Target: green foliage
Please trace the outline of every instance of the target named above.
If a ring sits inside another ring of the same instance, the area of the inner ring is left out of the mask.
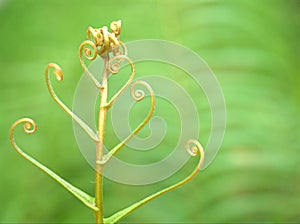
[[[178,42],[192,49],[206,60],[217,76],[223,89],[227,105],[228,120],[227,131],[223,146],[215,161],[190,184],[136,211],[134,215],[126,217],[123,222],[186,222],[299,221],[300,196],[299,139],[300,80],[299,75],[299,0],[270,0],[258,1],[239,0],[201,1],[190,0],[174,1],[109,1],[104,3],[97,1],[25,1],[4,1],[0,7],[0,26],[1,30],[0,59],[1,76],[0,89],[0,168],[2,172],[0,186],[0,222],[35,222],[39,221],[52,222],[93,222],[94,216],[81,203],[75,200],[52,181],[19,158],[9,145],[8,132],[10,125],[18,118],[29,115],[38,123],[39,129],[34,136],[25,136],[16,130],[21,145],[39,160],[46,163],[86,192],[93,192],[94,172],[85,161],[77,148],[72,129],[72,122],[56,105],[48,94],[44,80],[44,70],[47,64],[52,61],[59,62],[65,73],[65,82],[55,88],[67,105],[71,105],[74,91],[82,72],[77,55],[77,47],[85,37],[84,31],[90,25],[97,27],[116,19],[122,19],[124,27],[122,34],[124,41],[146,38],[160,38]],[[183,177],[190,169],[189,165],[175,177],[158,184],[138,188],[105,181],[105,208],[108,215]],[[205,106],[201,113],[210,113]],[[209,120],[203,120],[204,125],[209,126]]]

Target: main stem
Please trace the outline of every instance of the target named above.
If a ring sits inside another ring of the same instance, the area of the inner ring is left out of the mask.
[[[102,56],[104,61],[104,68],[102,80],[102,87],[104,87],[100,89],[100,105],[98,121],[98,133],[97,133],[100,141],[96,143],[96,161],[100,161],[103,159],[104,153],[104,143],[105,125],[106,117],[108,108],[106,107],[105,106],[107,102],[108,90],[108,77],[109,73],[108,68],[109,54],[105,52]],[[102,164],[96,163],[96,167],[95,188],[95,201],[96,205],[99,209],[99,211],[96,211],[95,214],[96,220],[96,224],[102,224],[103,222],[103,178],[104,164]]]

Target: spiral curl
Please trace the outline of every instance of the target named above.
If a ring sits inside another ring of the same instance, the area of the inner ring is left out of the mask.
[[[150,95],[151,99],[151,103],[149,112],[148,113],[148,114],[144,120],[136,130],[134,130],[133,135],[137,134],[149,121],[151,118],[154,112],[155,104],[155,96],[154,92],[152,88],[147,82],[139,80],[140,81],[136,81],[131,85],[130,92],[133,99],[139,102],[139,101],[143,100],[145,96],[145,92],[141,89],[138,89],[134,91],[134,89],[137,85],[141,85],[145,87],[148,91]]]
[[[49,63],[46,69],[46,77],[48,77],[50,67],[51,68],[53,68],[53,73],[58,81],[62,81],[64,78],[64,76],[62,70],[60,66],[54,63]]]
[[[10,142],[16,152],[21,155],[21,156],[27,160],[28,160],[36,165],[38,165],[36,161],[28,155],[19,147],[15,141],[14,136],[14,131],[17,126],[22,123],[24,123],[23,127],[23,131],[27,134],[32,134],[36,132],[37,128],[35,121],[30,118],[21,118],[13,123],[10,129],[10,133],[9,138],[10,136]]]
[[[94,42],[90,41],[91,40],[87,40],[83,42],[80,46],[79,51],[80,59],[82,59],[83,54],[87,59],[91,61],[96,59],[97,55],[98,55],[98,51],[97,47]],[[92,51],[91,49],[92,47]]]
[[[91,61],[95,60],[97,56],[99,53],[97,47],[91,40],[87,40],[82,43],[79,48],[79,57],[81,65],[84,70],[85,73],[89,78],[96,86],[97,88],[101,88],[101,84],[98,81],[92,74],[87,67],[86,63],[85,63],[83,58],[84,56],[87,60]]]
[[[114,21],[110,24],[110,28],[113,33],[114,33],[117,38],[118,38],[119,34],[120,36],[121,30],[121,20],[117,20],[119,21]]]
[[[103,44],[104,39],[101,31],[99,30],[101,29],[95,29],[91,27],[88,27],[87,36],[90,41],[93,41],[96,46],[102,46]]]
[[[199,142],[197,140],[193,139],[189,139],[186,144],[186,148],[189,154],[193,155],[191,156],[195,156],[198,154],[198,150],[200,152],[200,156],[199,161],[197,166],[190,175],[181,181],[170,186],[147,197],[116,213],[110,217],[106,218],[107,223],[116,223],[123,218],[138,208],[147,203],[153,200],[158,197],[178,188],[187,183],[195,177],[199,171],[204,161],[204,152],[203,148]],[[191,144],[195,145],[191,147]]]
[[[131,95],[134,100],[139,101],[143,100],[145,96],[145,92],[144,91],[140,89],[134,90],[134,88],[138,85],[142,85],[148,90],[150,94],[151,100],[150,110],[149,110],[148,114],[141,124],[125,139],[120,143],[117,145],[105,155],[103,160],[101,161],[97,161],[98,164],[104,164],[106,163],[116,154],[138,133],[150,120],[154,112],[155,104],[155,95],[153,90],[149,84],[147,82],[143,81],[137,81],[133,83],[132,84],[130,90]]]
[[[23,128],[24,132],[27,134],[32,134],[36,132],[37,128],[37,126],[33,119],[27,118],[22,118],[13,123],[12,127],[11,125],[10,134],[10,138],[12,145],[14,144],[16,145],[14,141],[13,134],[15,127],[21,123],[24,123]]]
[[[47,67],[45,72],[45,76],[47,88],[51,96],[58,105],[76,122],[78,123],[95,142],[98,142],[99,141],[98,137],[88,125],[86,124],[76,115],[59,99],[54,90],[51,83],[49,75],[49,72],[51,68],[53,69],[53,73],[58,81],[62,81],[64,77],[61,69],[60,66],[54,63],[50,63]]]
[[[98,54],[101,55],[106,51],[110,51],[117,52],[116,47],[118,48],[120,44],[119,37],[121,30],[121,21],[119,20],[120,21],[115,21],[110,24],[110,26],[111,32],[109,32],[107,27],[103,26],[102,28],[95,28],[89,27],[87,33],[87,35],[88,39],[94,43],[96,47],[100,47]]]
[[[193,156],[197,156],[198,152],[198,148],[199,149],[201,148],[203,151],[202,147],[199,142],[193,139],[189,139],[186,143],[186,149],[189,154]]]
[[[106,106],[110,108],[115,101],[125,90],[130,84],[132,81],[134,77],[135,73],[135,69],[134,64],[127,56],[123,55],[118,55],[113,57],[108,61],[107,66],[108,71],[113,74],[118,74],[120,70],[120,60],[127,60],[131,67],[131,73],[129,78],[125,84],[123,86],[110,100],[107,104]]]
[[[22,118],[14,122],[10,129],[10,142],[16,152],[34,165],[52,178],[60,184],[67,190],[71,193],[86,205],[96,211],[100,210],[94,205],[94,198],[77,188],[59,176],[54,172],[24,152],[16,143],[14,137],[14,131],[17,126],[22,123],[24,123],[23,128],[24,132],[28,134],[34,134],[37,128],[35,121],[29,118]]]
[[[115,74],[119,73],[121,64],[126,60],[130,65],[132,69],[133,73],[135,69],[134,67],[134,63],[131,61],[132,60],[125,55],[121,54],[119,55],[117,55],[111,58],[108,62],[108,69],[110,73]]]
[[[112,62],[109,68],[109,71],[113,74],[118,74],[120,70],[121,67],[119,62],[114,62],[113,64]]]
[[[140,101],[144,99],[145,94],[143,90],[139,89],[137,91],[136,89],[133,93],[132,91],[131,94],[132,98],[136,100],[136,101]]]
[[[14,132],[17,126],[20,124],[24,123],[23,126],[23,131],[27,134],[32,134],[36,132],[37,128],[36,122],[30,118],[21,118],[13,123],[10,129],[10,133],[9,138],[10,136],[10,142],[16,152],[22,156],[22,157],[38,166],[40,164],[33,159],[33,158],[28,155],[19,147],[15,141],[14,136]]]
[[[119,37],[121,30],[121,20],[115,21],[111,23],[110,27],[112,33],[109,32],[107,27],[103,26],[102,28],[98,28],[88,27],[87,34],[88,39],[81,44],[79,48],[79,57],[81,65],[91,81],[95,84],[98,89],[103,88],[102,84],[98,82],[98,81],[91,73],[88,69],[86,64],[83,59],[85,58],[90,61],[96,60],[97,55],[101,56],[105,58],[104,52],[112,52],[114,56],[127,55],[127,51],[125,45],[119,41]],[[125,60],[121,57],[118,63],[114,63],[110,68],[110,72],[113,74],[117,74],[120,69],[120,64]]]
[[[202,166],[204,161],[204,150],[202,146],[197,140],[193,139],[189,139],[186,143],[186,151],[192,156],[197,156],[200,151],[200,161],[198,167],[199,171]]]
[[[141,89],[134,90],[134,89],[137,84],[141,84],[146,86],[148,90],[151,88],[146,82],[138,81],[134,82],[131,86],[130,91],[131,95],[134,100],[139,101],[143,100],[145,96],[145,92]],[[151,90],[152,92],[152,89]]]

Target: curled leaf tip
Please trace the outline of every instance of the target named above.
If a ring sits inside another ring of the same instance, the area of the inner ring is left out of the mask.
[[[30,134],[34,133],[37,129],[37,125],[36,124],[32,119],[28,118],[24,118],[23,121],[21,121],[19,121],[23,119],[21,119],[18,121],[16,122],[25,122],[23,126],[23,131],[24,129],[25,133]]]
[[[197,156],[199,152],[200,154],[200,159],[198,167],[199,171],[200,170],[203,164],[204,160],[204,150],[202,146],[199,141],[198,141],[194,139],[189,139],[186,143],[186,149],[188,153],[192,156]]]
[[[97,136],[90,127],[86,124],[65,105],[59,98],[56,94],[51,83],[50,78],[50,70],[52,69],[53,73],[58,81],[62,81],[64,77],[63,74],[62,70],[59,65],[58,65],[54,63],[51,63],[46,67],[45,76],[47,88],[51,96],[54,100],[70,117],[82,127],[93,140],[97,142],[98,141],[98,137]]]
[[[55,71],[54,69],[54,73],[56,77],[56,78],[58,81],[62,81],[64,78],[63,74],[61,69],[58,70],[57,68]]]
[[[23,128],[24,132],[28,134],[31,134],[35,132],[37,128],[35,121],[29,118],[22,118],[13,123],[13,124],[10,129],[10,140],[11,144],[16,152],[21,156],[34,165],[42,171],[48,175],[60,184],[67,190],[71,193],[81,201],[87,206],[96,211],[100,210],[94,205],[94,198],[89,195],[81,190],[72,185],[68,182],[59,176],[54,172],[42,164],[26,153],[19,147],[15,141],[14,136],[14,131],[17,126],[22,123],[24,123]]]
[[[204,159],[204,152],[203,148],[199,142],[197,140],[193,139],[189,139],[186,143],[186,149],[189,154],[193,156],[197,156],[200,152],[200,156],[199,161],[197,166],[191,173],[191,174],[184,179],[162,190],[147,197],[116,213],[110,217],[106,218],[107,223],[115,223],[122,219],[136,209],[149,202],[156,198],[173,190],[187,183],[195,177],[199,171],[203,163]]]
[[[120,34],[121,30],[121,24],[122,24],[121,20],[117,20],[119,21],[114,21],[110,24],[110,28],[111,30],[115,35],[117,38]]]

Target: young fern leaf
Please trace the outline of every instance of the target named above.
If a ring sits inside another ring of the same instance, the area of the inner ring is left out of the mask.
[[[197,140],[191,139],[187,141],[186,148],[189,154],[196,156],[200,152],[199,163],[193,172],[183,180],[143,199],[122,210],[107,218],[103,218],[103,175],[104,165],[126,145],[150,120],[154,112],[155,104],[155,97],[154,92],[149,84],[140,80],[132,83],[135,73],[135,69],[133,61],[127,57],[127,50],[125,45],[120,41],[119,37],[121,29],[121,21],[115,21],[110,24],[111,33],[106,26],[96,29],[89,27],[88,32],[88,39],[81,44],[79,50],[79,56],[80,62],[86,74],[99,90],[100,94],[100,103],[98,125],[97,134],[84,122],[69,109],[57,96],[51,84],[49,75],[50,69],[58,81],[62,81],[64,77],[61,69],[57,64],[53,63],[48,64],[45,74],[47,87],[51,96],[60,107],[76,122],[80,125],[89,136],[93,139],[96,144],[95,191],[95,198],[89,195],[69,183],[52,171],[21,150],[16,143],[14,139],[14,130],[18,124],[24,123],[23,130],[30,135],[36,131],[36,124],[31,118],[23,118],[16,121],[12,126],[10,130],[10,140],[13,147],[20,155],[50,176],[95,212],[96,224],[109,223],[116,223],[139,207],[164,194],[173,190],[183,185],[195,177],[202,165],[204,160],[204,151],[201,145]],[[139,102],[145,98],[145,92],[141,89],[135,89],[136,85],[141,85],[149,92],[151,104],[147,115],[139,126],[136,127],[134,131],[121,142],[104,155],[104,139],[106,115],[108,111],[129,86],[131,84],[130,92],[133,99]],[[108,79],[110,74],[118,74],[124,61],[128,62],[131,68],[131,73],[126,83],[108,100]],[[104,68],[100,84],[88,69],[84,59],[91,61],[95,60],[99,56],[104,60]]]
[[[110,224],[115,223],[119,221],[126,216],[132,212],[136,209],[147,203],[160,196],[177,188],[185,184],[195,177],[198,172],[200,169],[204,161],[204,152],[203,148],[197,140],[191,139],[186,143],[186,149],[191,156],[197,156],[199,150],[200,154],[199,162],[197,166],[191,174],[183,180],[177,183],[158,192],[149,196],[144,199],[139,201],[124,209],[116,213],[110,217],[105,219],[104,218],[104,223]],[[191,147],[191,144],[195,145]]]
[[[47,87],[50,94],[57,104],[76,122],[78,123],[95,142],[99,142],[99,138],[98,137],[88,125],[86,124],[76,115],[66,106],[64,104],[57,96],[54,91],[50,81],[49,72],[50,68],[53,68],[53,72],[55,76],[58,81],[62,81],[64,77],[61,69],[58,65],[54,63],[49,63],[46,69],[45,76]]]
[[[24,152],[16,143],[14,137],[14,131],[16,127],[17,126],[22,123],[24,123],[23,128],[24,132],[28,134],[31,134],[35,132],[37,128],[36,124],[32,119],[28,118],[22,118],[18,120],[11,126],[10,131],[10,140],[11,144],[17,153],[18,153],[24,158],[33,164],[41,170],[47,174],[55,180],[71,193],[81,201],[87,206],[95,211],[99,210],[98,209],[94,204],[95,199],[86,193],[70,184],[48,168]]]

